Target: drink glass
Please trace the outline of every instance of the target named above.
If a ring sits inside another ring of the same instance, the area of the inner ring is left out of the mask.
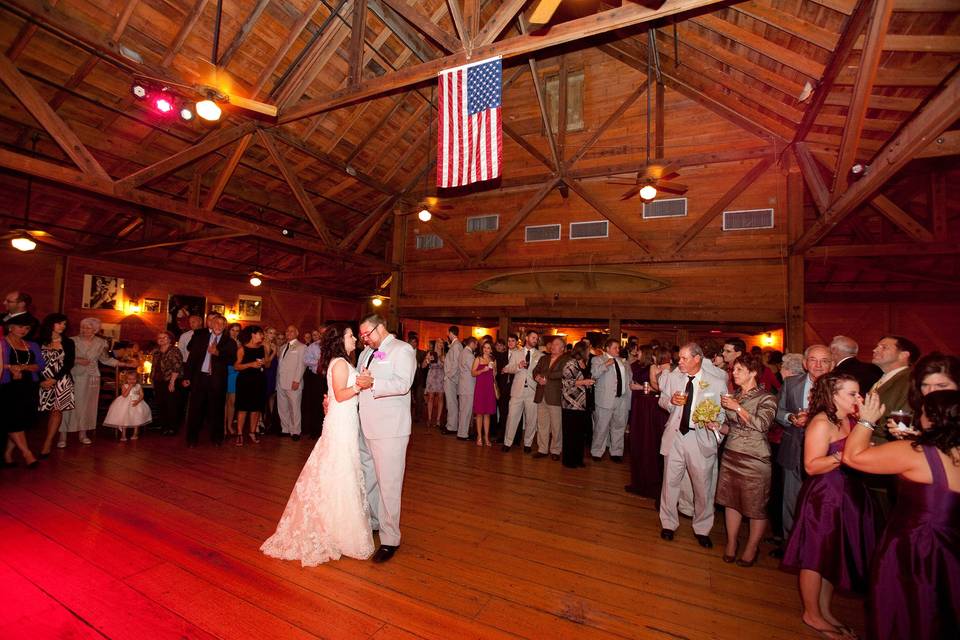
[[[906,409],[899,409],[890,413],[890,418],[895,422],[894,430],[904,434],[911,434],[915,432],[912,426],[913,413]]]
[[[686,404],[688,396],[684,393],[683,392],[679,392],[678,394],[678,398],[682,404]]]

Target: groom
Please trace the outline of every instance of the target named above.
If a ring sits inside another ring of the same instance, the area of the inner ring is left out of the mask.
[[[360,454],[371,513],[371,525],[374,530],[379,529],[381,544],[372,559],[378,564],[389,560],[397,550],[401,539],[399,525],[406,451],[412,425],[410,391],[416,371],[416,355],[411,346],[388,332],[383,318],[375,314],[367,317],[360,324],[360,337],[366,345],[358,360],[359,372],[356,383],[362,390],[359,397],[359,408],[362,436],[360,440]]]

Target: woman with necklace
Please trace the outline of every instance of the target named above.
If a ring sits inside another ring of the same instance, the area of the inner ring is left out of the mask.
[[[2,356],[3,368],[0,374],[0,404],[4,412],[0,433],[6,436],[6,443],[3,466],[13,466],[13,450],[18,448],[29,468],[35,468],[39,462],[27,446],[25,430],[32,427],[37,418],[37,385],[39,381],[39,372],[44,366],[42,355],[37,344],[26,340],[26,336],[31,332],[33,319],[26,314],[7,319],[5,326],[6,335],[2,341]]]
[[[848,374],[832,372],[818,379],[812,390],[809,411],[812,418],[805,427],[803,461],[807,475],[798,498],[795,523],[784,555],[783,566],[800,570],[799,585],[802,604],[802,622],[826,638],[835,640],[856,637],[852,629],[835,618],[830,609],[834,588],[849,591],[866,589],[868,561],[874,550],[881,528],[874,518],[874,509],[862,480],[841,467],[843,450],[853,422],[863,401],[856,378]]]
[[[67,316],[60,313],[51,313],[43,320],[39,333],[39,342],[43,359],[45,364],[42,371],[39,395],[39,410],[49,412],[46,436],[39,456],[44,459],[50,455],[54,437],[61,427],[63,412],[75,409],[75,399],[74,382],[70,372],[74,366],[76,353],[74,341],[64,339],[63,335],[67,326]]]
[[[106,340],[96,335],[102,324],[97,318],[89,317],[80,321],[80,334],[71,338],[75,345],[75,363],[71,373],[74,380],[75,398],[75,409],[65,412],[57,448],[65,448],[67,444],[67,433],[78,432],[81,444],[88,445],[93,444],[86,431],[96,429],[101,376],[98,363],[115,367],[133,367],[108,355],[108,345]]]

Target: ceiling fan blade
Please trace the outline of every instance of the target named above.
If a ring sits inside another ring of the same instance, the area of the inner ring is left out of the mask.
[[[229,103],[235,106],[251,111],[272,117],[276,117],[278,112],[277,106],[231,94],[226,94]]]
[[[677,163],[672,162],[667,164],[652,164],[647,166],[646,173],[647,176],[653,179],[659,179],[669,177],[676,174],[680,167]]]
[[[450,216],[448,215],[436,212],[433,212],[432,215],[437,218],[445,221],[450,219]]]
[[[561,0],[541,0],[533,10],[528,20],[531,25],[542,25],[547,24],[561,3]]]
[[[658,180],[656,184],[657,189],[677,194],[683,194],[687,192],[688,188],[685,184],[663,180]]]
[[[620,198],[622,200],[626,200],[635,196],[638,194],[644,185],[634,185],[633,187],[623,194]]]
[[[40,242],[66,250],[70,250],[74,249],[74,246],[65,242],[59,240],[47,232],[40,230],[24,230],[36,240]]]

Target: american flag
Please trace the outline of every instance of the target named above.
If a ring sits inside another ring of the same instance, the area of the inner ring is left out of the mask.
[[[437,177],[437,186],[443,188],[456,187],[500,177],[502,154],[501,102],[502,94],[502,63],[501,56],[442,71],[439,75]]]

